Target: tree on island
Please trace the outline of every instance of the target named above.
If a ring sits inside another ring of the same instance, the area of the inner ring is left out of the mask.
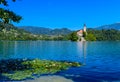
[[[78,39],[77,32],[72,32],[70,35],[70,40],[73,41],[77,41]]]
[[[88,41],[96,41],[96,38],[94,34],[90,33],[91,34],[89,34],[84,38]]]

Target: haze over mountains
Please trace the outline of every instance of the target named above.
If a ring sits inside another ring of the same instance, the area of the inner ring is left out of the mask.
[[[66,28],[56,29],[52,29],[43,27],[39,27],[27,26],[20,26],[22,27],[18,27],[25,30],[31,33],[36,34],[50,35],[65,35],[70,33],[74,31],[73,30]],[[120,30],[120,23],[115,23],[113,24],[100,26],[95,28],[91,28],[94,29],[100,30],[103,29],[113,29]],[[78,30],[79,30],[79,29],[78,28]]]

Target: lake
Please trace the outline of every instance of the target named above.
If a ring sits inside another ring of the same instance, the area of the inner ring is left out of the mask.
[[[32,59],[37,58],[45,60],[56,60],[61,61],[80,62],[84,65],[83,66],[75,68],[76,67],[73,67],[67,70],[59,72],[53,75],[58,75],[72,80],[75,82],[120,82],[120,42],[118,41],[110,41],[92,42],[80,42],[62,41],[0,41],[0,60],[5,59],[15,59],[19,58],[26,59]]]

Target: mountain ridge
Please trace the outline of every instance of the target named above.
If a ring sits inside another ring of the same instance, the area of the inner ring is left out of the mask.
[[[32,26],[20,26],[17,28],[21,29],[25,29],[24,30],[29,32],[33,34],[37,34],[48,35],[65,35],[69,34],[73,32],[74,31],[68,28],[57,28],[53,29],[44,27]],[[86,28],[89,29],[93,29],[100,30],[105,29],[106,30],[111,29],[120,30],[120,23],[115,23],[113,24],[109,24],[100,26],[93,28]],[[79,28],[78,30],[80,30]],[[76,29],[76,31],[77,31],[77,30]]]
[[[101,30],[102,29],[107,29],[105,30],[109,29],[113,29],[120,30],[120,23],[112,23],[114,24],[109,24],[96,27],[95,29]]]
[[[58,28],[53,29],[44,27],[40,27],[30,26],[21,26],[17,28],[23,29],[31,33],[36,34],[50,35],[66,35],[72,32],[73,31],[67,28],[62,28],[58,29]]]

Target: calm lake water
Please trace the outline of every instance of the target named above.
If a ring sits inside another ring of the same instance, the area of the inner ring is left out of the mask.
[[[73,61],[80,62],[85,65],[77,68],[71,68],[68,70],[62,71],[58,73],[54,74],[57,75],[63,76],[74,81],[75,82],[120,82],[120,43],[119,41],[103,42],[79,42],[61,41],[0,41],[0,60],[3,59],[9,59],[14,58],[14,59],[18,58],[31,59],[35,58],[51,60]]]

